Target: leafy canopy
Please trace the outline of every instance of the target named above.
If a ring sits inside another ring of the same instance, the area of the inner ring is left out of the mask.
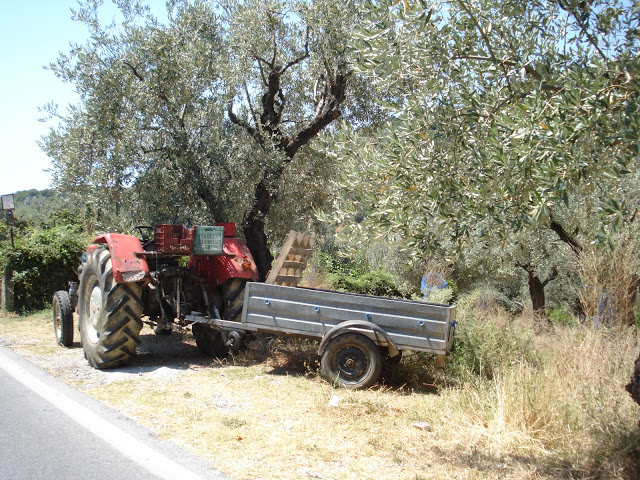
[[[105,226],[121,222],[122,212],[133,212],[134,221],[238,221],[255,200],[253,186],[263,180],[272,194],[277,191],[282,174],[295,153],[344,112],[348,118],[374,119],[377,110],[362,98],[369,94],[362,81],[354,79],[352,93],[347,101],[344,82],[351,78],[351,58],[346,48],[356,17],[343,8],[330,1],[296,2],[253,0],[215,2],[179,0],[168,2],[166,19],[158,20],[141,1],[118,0],[119,21],[110,24],[101,21],[99,1],[83,1],[74,18],[88,26],[92,36],[85,45],[73,45],[69,53],[63,53],[51,68],[61,79],[74,84],[82,100],[61,117],[61,125],[42,140],[43,149],[51,156],[55,185],[80,197]]]
[[[387,1],[366,3],[371,15],[359,35],[358,50],[362,59],[362,71],[395,92],[395,101],[385,105],[394,118],[374,135],[348,133],[336,141],[338,158],[351,163],[346,177],[340,182],[348,191],[338,203],[340,221],[360,227],[375,224],[374,230],[392,232],[412,240],[415,254],[429,251],[447,236],[460,240],[473,236],[489,236],[495,242],[525,228],[551,227],[572,249],[570,231],[579,226],[574,217],[577,206],[587,205],[586,214],[599,219],[598,227],[609,224],[608,235],[623,223],[633,220],[638,197],[632,194],[637,176],[640,115],[639,56],[640,8],[638,2],[510,1],[451,2],[424,0],[396,2]]]

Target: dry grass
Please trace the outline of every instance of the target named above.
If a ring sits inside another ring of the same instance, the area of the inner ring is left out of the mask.
[[[578,261],[579,267],[579,273],[582,283],[581,289],[577,292],[585,315],[587,319],[609,326],[634,324],[634,310],[636,306],[636,298],[640,281],[637,273],[640,268],[640,261],[637,254],[637,249],[625,244],[614,249],[590,247],[582,252]]]
[[[596,332],[581,328],[561,328],[536,335],[532,344],[537,361],[512,357],[489,377],[460,371],[465,366],[451,360],[444,372],[436,370],[421,356],[406,357],[395,371],[386,373],[385,385],[361,393],[335,389],[317,377],[312,344],[302,341],[289,343],[278,340],[256,342],[248,352],[230,361],[204,363],[200,357],[187,358],[190,367],[169,380],[143,373],[129,380],[84,385],[86,392],[141,422],[165,438],[170,438],[211,459],[212,463],[235,479],[321,478],[326,479],[477,479],[638,478],[637,464],[640,458],[640,437],[637,425],[640,410],[623,390],[639,348],[636,331]],[[49,356],[53,337],[48,316],[38,315],[26,318],[0,317],[0,338],[25,339]],[[427,422],[431,428],[416,428],[416,422]],[[156,357],[157,366],[166,365],[166,359]],[[330,398],[337,397],[337,406],[329,406]],[[82,357],[80,348],[71,351]],[[403,377],[410,385],[400,385]]]
[[[58,350],[54,337],[52,318],[52,311],[45,310],[28,316],[21,316],[17,314],[0,311],[0,345],[6,344],[10,344],[12,349],[28,352],[47,354],[55,354]]]

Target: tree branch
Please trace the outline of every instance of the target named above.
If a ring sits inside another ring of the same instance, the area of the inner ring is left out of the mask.
[[[288,63],[283,69],[282,73],[284,73],[290,68],[300,63],[306,59],[310,57],[309,50],[309,27],[307,27],[306,34],[306,39],[305,43],[304,52],[302,55]]]
[[[572,9],[568,3],[562,0],[558,0],[558,5],[562,8],[567,11],[573,16],[584,35],[585,35],[591,44],[602,58],[606,65],[608,71],[608,61],[607,57],[604,53],[599,47],[597,42],[597,38],[593,37],[585,25],[582,18],[580,18],[573,7]],[[587,16],[586,18],[588,18],[590,14],[586,9],[588,8],[586,2],[580,2],[580,6],[584,9]]]
[[[277,58],[277,40],[275,31],[274,30],[273,39],[273,53],[271,65],[274,66]]]
[[[276,111],[276,104],[275,100],[276,96],[280,90],[280,83],[282,72],[281,67],[275,66],[269,73],[267,88],[266,92],[262,95],[262,105],[263,111],[260,119],[262,127],[270,133],[276,133],[281,117],[282,111]]]
[[[128,62],[127,61],[123,61],[123,64],[128,67],[129,67],[132,72],[140,81],[144,81],[144,77],[139,73],[135,67]]]
[[[342,64],[337,67],[335,75],[329,75],[329,82],[331,88],[325,87],[325,92],[322,97],[320,102],[325,107],[321,110],[316,109],[316,115],[308,124],[289,138],[283,139],[286,144],[284,148],[286,155],[291,159],[298,150],[312,139],[323,129],[333,121],[341,116],[340,108],[345,98],[346,90],[347,80],[351,73],[345,72],[346,66]]]
[[[479,24],[477,20],[471,11],[468,7],[463,0],[458,0],[457,2],[459,5],[467,14],[471,19],[474,25],[480,34],[483,39],[488,51],[491,58],[495,63],[496,57],[491,46],[489,39]]]
[[[148,154],[154,153],[163,152],[167,150],[166,147],[160,147],[156,148],[150,149],[141,148],[143,154],[147,155]]]
[[[257,54],[255,50],[251,50],[250,52],[254,59],[258,61],[258,64],[263,63],[269,67],[270,68],[274,68],[274,63],[268,61],[259,55]]]
[[[254,56],[254,59],[257,61],[260,74],[264,86],[268,86],[267,78],[266,78],[263,67],[262,68],[262,63],[260,58]]]
[[[258,127],[258,123],[257,116],[253,108],[250,95],[248,89],[247,83],[245,80],[244,84],[244,88],[247,99],[247,100],[254,124]]]
[[[471,19],[476,28],[480,34],[487,48],[489,54],[493,62],[501,66],[510,92],[511,92],[511,87],[509,77],[505,68],[504,65],[499,63],[494,53],[489,39],[485,31],[483,30],[475,16],[464,2],[463,0],[458,0],[458,3]]]
[[[315,83],[314,88],[314,93],[313,98],[316,103],[315,114],[316,117],[320,115],[324,108],[326,104],[326,100],[328,92],[328,84],[326,78],[324,74],[322,74]],[[322,80],[322,94],[318,98],[318,83]]]
[[[559,236],[560,240],[569,245],[575,255],[578,256],[582,253],[582,248],[580,244],[565,230],[561,224],[554,220],[552,216],[550,216],[550,220],[549,227],[553,231]]]
[[[466,55],[462,56],[456,56],[451,59],[454,60],[469,60],[486,61],[515,68],[519,66],[515,61],[504,59],[500,59],[479,55]],[[545,82],[542,75],[529,64],[522,66],[527,74],[540,82],[543,90],[558,92],[562,90],[562,87],[561,87]]]
[[[233,104],[230,102],[227,108],[227,112],[229,119],[232,123],[241,127],[244,129],[262,145],[262,139],[254,127],[253,127],[236,116],[233,110]]]
[[[554,266],[549,276],[546,280],[542,282],[542,286],[545,287],[546,287],[546,285],[555,279],[558,275],[558,268],[555,266]]]

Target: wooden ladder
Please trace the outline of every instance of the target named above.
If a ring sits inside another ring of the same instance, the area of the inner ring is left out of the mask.
[[[264,283],[285,286],[297,286],[302,278],[302,274],[313,251],[314,240],[311,236],[291,230],[286,237],[283,247],[276,258],[268,275]]]

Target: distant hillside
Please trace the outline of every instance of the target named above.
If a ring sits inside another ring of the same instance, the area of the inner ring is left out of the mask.
[[[16,220],[37,221],[46,220],[51,214],[62,209],[69,208],[71,205],[65,195],[61,194],[53,189],[38,190],[34,189],[15,193],[14,195],[16,209],[15,214]]]

